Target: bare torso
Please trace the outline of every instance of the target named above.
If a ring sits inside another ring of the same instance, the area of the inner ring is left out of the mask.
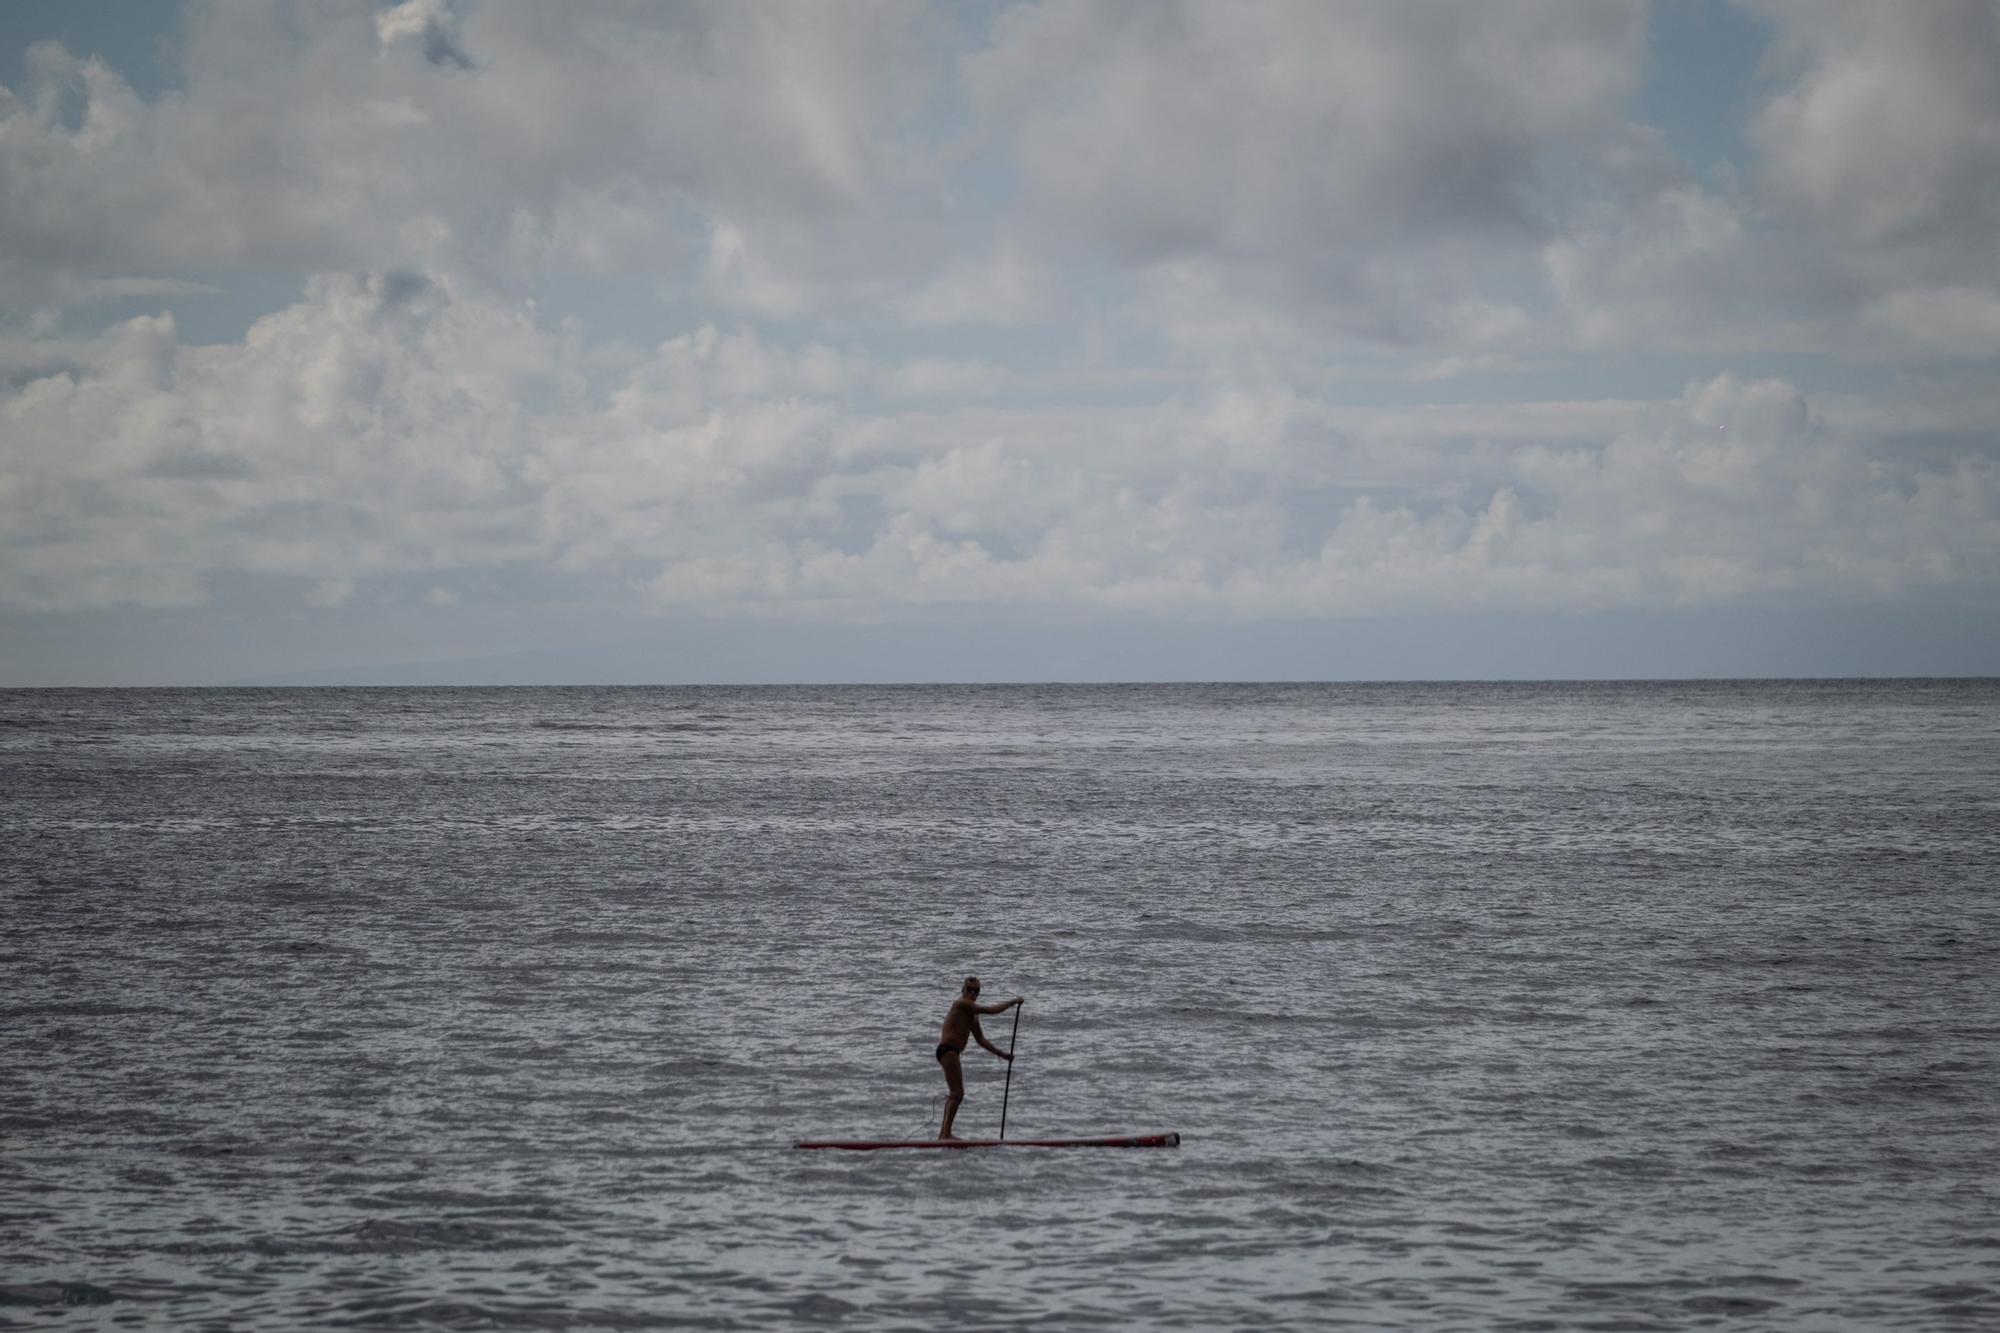
[[[977,1015],[973,1002],[962,995],[951,1004],[940,1028],[939,1044],[962,1051],[978,1028]]]

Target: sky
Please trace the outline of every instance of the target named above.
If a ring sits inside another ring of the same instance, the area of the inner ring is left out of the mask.
[[[0,8],[0,685],[1512,678],[2000,674],[2000,0],[1696,0],[970,3],[185,3],[14,0]]]

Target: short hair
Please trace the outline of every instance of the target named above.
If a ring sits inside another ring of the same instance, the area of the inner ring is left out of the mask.
[[[965,978],[962,989],[975,989],[980,988],[981,984],[979,978],[975,975],[969,975]]]

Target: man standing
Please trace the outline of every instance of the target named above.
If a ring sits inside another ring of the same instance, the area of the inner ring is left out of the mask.
[[[952,1003],[943,1022],[935,1057],[943,1068],[949,1090],[938,1138],[944,1140],[953,1139],[952,1129],[956,1112],[965,1095],[960,1059],[969,1036],[994,1055],[1011,1063],[1012,1053],[1002,1051],[989,1041],[980,1027],[979,1016],[997,1014],[1022,1003],[1020,996],[998,1004],[982,1005],[977,1002],[982,985],[976,976],[967,976],[960,994]]]

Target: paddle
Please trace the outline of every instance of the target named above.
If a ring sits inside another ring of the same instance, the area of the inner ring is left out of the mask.
[[[1023,1005],[1015,1005],[1016,1016],[1010,1037],[1009,1058],[1005,1085],[1003,1089],[1003,1113],[999,1137],[1001,1141],[1005,1141],[1005,1133],[1008,1097],[1011,1089],[1011,1077],[1015,1047],[1017,1042],[1019,1021]]]

